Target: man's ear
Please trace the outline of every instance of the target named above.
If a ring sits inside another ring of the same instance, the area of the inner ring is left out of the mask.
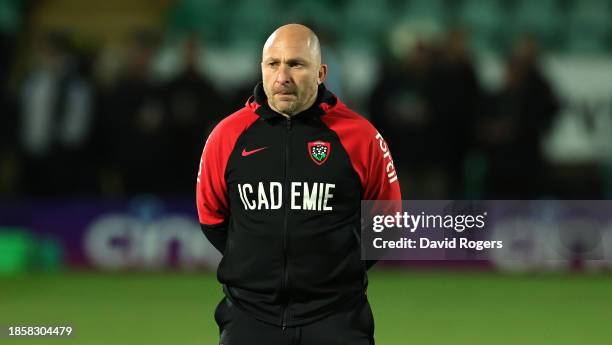
[[[321,64],[318,75],[317,81],[319,85],[323,83],[326,79],[328,66],[325,64]]]

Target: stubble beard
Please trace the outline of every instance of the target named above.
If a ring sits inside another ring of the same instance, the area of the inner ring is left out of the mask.
[[[302,99],[297,92],[297,90],[292,90],[292,91],[296,98],[295,100],[289,102],[285,101],[278,101],[274,98],[275,94],[274,90],[269,90],[272,95],[272,99],[268,97],[268,102],[271,108],[276,111],[286,116],[292,116],[297,114],[305,110],[313,104],[310,104],[305,108],[302,107],[307,103],[312,103],[316,99],[317,89],[316,86],[309,96],[308,96],[307,100]],[[284,104],[284,107],[279,105]]]
[[[298,100],[296,100],[292,102],[282,102],[287,105],[284,107],[279,107],[277,103],[275,101],[275,108],[283,114],[290,116],[296,115],[295,114],[298,107]]]

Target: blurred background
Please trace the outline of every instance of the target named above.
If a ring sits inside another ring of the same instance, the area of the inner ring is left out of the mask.
[[[72,324],[77,332],[68,342],[79,344],[161,344],[183,339],[185,344],[215,343],[216,330],[211,314],[222,293],[213,274],[220,257],[199,231],[193,197],[199,157],[208,133],[218,121],[243,105],[260,79],[259,65],[262,43],[277,26],[294,21],[308,25],[319,35],[330,72],[326,85],[348,105],[370,119],[390,144],[405,199],[608,199],[612,197],[612,0],[293,0],[106,0],[102,2],[78,0],[0,0],[0,324]],[[550,266],[531,256],[511,269],[497,262],[413,262],[375,267],[369,293],[377,320],[377,337],[379,344],[491,344],[608,344],[612,336],[609,326],[612,303],[612,259],[589,266],[563,262]]]

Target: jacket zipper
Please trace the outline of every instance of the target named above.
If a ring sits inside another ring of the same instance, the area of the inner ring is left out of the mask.
[[[289,187],[288,184],[289,160],[290,156],[289,153],[290,143],[291,119],[289,116],[286,121],[285,151],[285,169],[284,198],[285,208],[283,232],[283,266],[282,272],[283,274],[281,288],[281,293],[285,294],[288,288],[287,249],[288,214],[289,201],[288,192]],[[289,302],[289,298],[288,296],[282,307],[282,329],[285,330],[287,323],[287,311]]]

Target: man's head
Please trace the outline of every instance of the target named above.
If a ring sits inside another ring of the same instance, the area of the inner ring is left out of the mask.
[[[327,66],[321,63],[321,54],[319,41],[314,32],[305,26],[297,24],[288,24],[277,29],[267,40],[263,48],[261,65],[264,90],[268,99],[269,106],[274,110],[286,116],[291,116],[299,113],[310,107],[316,99],[318,86],[326,79]]]

